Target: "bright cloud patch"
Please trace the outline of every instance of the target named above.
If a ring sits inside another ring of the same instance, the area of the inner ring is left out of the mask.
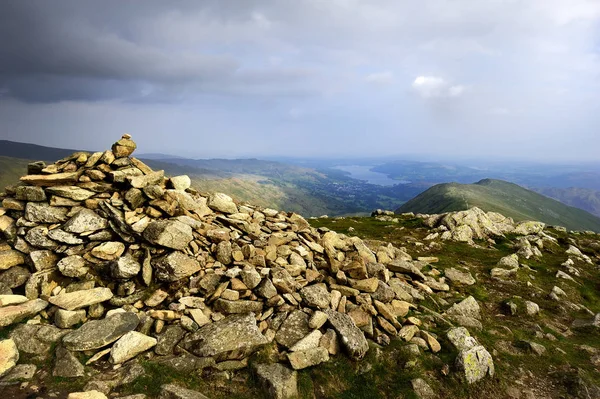
[[[423,98],[433,98],[456,97],[461,96],[464,92],[465,88],[461,85],[451,85],[442,78],[433,76],[420,76],[416,78],[412,84],[413,90]]]

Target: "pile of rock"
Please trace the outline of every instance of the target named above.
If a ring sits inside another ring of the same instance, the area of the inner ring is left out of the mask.
[[[442,240],[451,240],[461,242],[474,243],[474,240],[492,239],[502,237],[507,233],[519,235],[533,235],[541,233],[546,225],[542,222],[530,221],[526,221],[515,223],[512,219],[495,212],[486,212],[476,207],[464,211],[452,212],[447,213],[430,215],[426,214],[416,214],[417,217],[423,219],[423,223],[428,227],[432,229],[432,233],[424,240],[433,240],[438,238]]]
[[[20,351],[44,357],[56,342],[54,375],[77,378],[85,372],[74,353],[82,352],[91,357],[87,364],[107,362],[120,365],[143,353],[192,370],[210,367],[223,371],[246,367],[248,356],[268,343],[276,343],[279,360],[297,370],[323,363],[342,349],[350,358],[361,359],[369,349],[367,338],[384,345],[394,336],[436,353],[441,347],[434,334],[420,329],[420,319],[407,317],[415,299],[422,299],[424,293],[450,290],[444,279],[422,273],[426,261],[413,260],[404,250],[388,245],[374,245],[324,229],[315,230],[300,215],[235,203],[227,194],[202,195],[191,188],[189,176],[165,177],[163,171],[155,171],[131,155],[137,146],[127,134],[108,151],[95,153],[76,153],[51,165],[32,163],[20,186],[8,188],[0,210],[0,229],[7,241],[0,245],[0,328],[29,320],[13,329],[9,340],[0,342],[14,356],[0,357],[0,376],[14,369]],[[281,365],[276,374],[296,378],[292,371]]]

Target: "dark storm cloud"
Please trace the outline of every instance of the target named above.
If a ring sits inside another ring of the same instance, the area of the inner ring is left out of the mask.
[[[279,68],[263,69],[242,68],[240,61],[234,56],[215,49],[211,51],[186,48],[161,47],[146,38],[153,36],[152,26],[154,22],[170,13],[182,15],[202,9],[202,13],[211,13],[211,18],[232,17],[231,9],[216,2],[191,2],[67,1],[39,1],[25,0],[0,2],[0,87],[5,96],[31,102],[41,102],[65,100],[103,100],[107,99],[142,100],[154,93],[171,94],[156,101],[166,101],[180,97],[189,92],[256,93],[263,87],[266,93],[286,92],[288,88],[272,84],[290,83],[289,94],[307,94],[309,90],[294,87],[295,82],[300,82],[312,73],[308,70],[296,68],[287,70]]]

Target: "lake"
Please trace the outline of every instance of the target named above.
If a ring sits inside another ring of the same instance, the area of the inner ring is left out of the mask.
[[[368,183],[383,186],[392,186],[398,184],[406,184],[411,182],[391,179],[386,174],[372,171],[370,170],[374,165],[367,166],[357,165],[345,165],[343,166],[336,166],[332,168],[336,169],[341,170],[349,173],[351,178],[364,181]]]

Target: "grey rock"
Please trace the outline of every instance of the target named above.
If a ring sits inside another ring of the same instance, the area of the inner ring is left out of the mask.
[[[167,355],[172,354],[174,349],[178,343],[182,340],[186,332],[181,326],[177,325],[168,325],[158,337],[157,345],[154,350],[156,354],[164,356]]]
[[[262,312],[263,306],[262,302],[246,300],[228,300],[219,298],[215,303],[215,309],[220,312],[226,314],[243,314],[252,312],[257,313]]]
[[[436,399],[437,397],[436,393],[426,381],[421,378],[416,378],[411,381],[412,388],[416,395],[420,399]]]
[[[42,187],[32,186],[17,186],[15,193],[16,199],[25,201],[30,202],[43,202],[47,200],[46,193]]]
[[[204,326],[197,331],[191,334],[185,338],[181,345],[185,349],[200,357],[214,357],[216,361],[244,358],[268,342],[267,338],[262,335],[258,329],[254,315],[251,313],[246,315],[234,315],[228,316],[223,319]]]
[[[5,386],[21,384],[24,381],[28,381],[33,379],[37,370],[37,366],[33,364],[18,364],[9,372],[5,376],[0,379],[0,386]]]
[[[156,363],[165,365],[183,373],[191,373],[200,371],[206,368],[214,368],[216,364],[215,360],[211,357],[198,357],[183,351],[181,354],[161,357],[154,360]]]
[[[110,352],[110,362],[114,364],[121,364],[133,358],[139,354],[157,345],[156,339],[136,331],[129,331],[116,341]]]
[[[73,255],[64,258],[59,261],[57,266],[62,274],[69,277],[79,278],[84,276],[88,273],[89,269],[87,266],[87,263],[84,258],[78,255]]]
[[[408,274],[416,277],[421,280],[425,280],[425,276],[423,274],[411,261],[401,259],[399,260],[395,260],[388,264],[387,266],[389,270],[394,272]]]
[[[34,247],[48,249],[54,249],[58,247],[58,243],[52,240],[48,236],[48,228],[44,226],[38,226],[32,228],[27,232],[25,236],[25,240]]]
[[[299,396],[297,385],[297,372],[288,368],[281,364],[277,363],[273,364],[259,364],[255,366],[255,372],[259,382],[262,386],[265,393],[272,399],[293,399]]]
[[[329,353],[326,348],[320,347],[309,349],[303,351],[299,351],[287,354],[288,359],[291,365],[294,370],[298,370],[303,369],[314,366],[329,360]]]
[[[108,221],[100,216],[92,210],[85,208],[76,214],[63,225],[63,230],[67,232],[79,234],[88,232],[92,232],[105,229],[108,227]]]
[[[126,257],[121,257],[116,261],[111,264],[111,273],[114,278],[119,279],[129,279],[134,277],[140,272],[141,268],[140,263],[130,256],[124,256]]]
[[[197,260],[186,255],[181,252],[174,252],[156,259],[152,259],[152,263],[156,277],[160,280],[170,282],[179,280],[188,277],[197,272],[201,269],[201,265]]]
[[[483,346],[479,345],[470,349],[459,352],[456,361],[457,368],[462,374],[468,383],[471,384],[476,382],[484,378],[488,375],[493,376],[495,371],[492,356]]]
[[[64,222],[67,218],[68,209],[64,208],[51,207],[48,203],[44,203],[28,202],[25,209],[25,218],[30,221],[37,223],[59,223]]]
[[[164,179],[164,170],[153,172],[146,175],[134,176],[128,177],[127,179],[130,183],[132,187],[140,189],[152,185],[156,185],[162,183]]]
[[[60,229],[54,229],[48,231],[48,237],[53,240],[63,243],[71,245],[76,245],[83,244],[84,241],[73,234]]]
[[[52,375],[56,377],[74,378],[83,377],[85,373],[84,367],[74,355],[74,354],[69,351],[60,345],[56,350],[56,359]]]
[[[83,201],[90,198],[96,194],[92,191],[91,191],[75,186],[54,186],[46,188],[46,192],[65,198],[68,198],[77,201]]]
[[[158,399],[210,399],[199,392],[187,389],[174,384],[168,384],[162,386]]]
[[[238,213],[238,209],[232,198],[225,194],[221,193],[216,193],[210,195],[208,199],[207,205],[212,209],[223,213],[230,214]]]
[[[151,222],[146,228],[143,234],[144,238],[153,244],[160,245],[165,247],[183,251],[193,239],[192,228],[185,224],[178,221],[162,220]]]
[[[136,314],[129,312],[120,312],[101,320],[89,321],[78,329],[66,335],[63,339],[64,348],[75,351],[83,351],[97,349],[101,348],[115,341],[128,332],[133,330],[139,325],[139,319]]]
[[[309,306],[313,307],[317,307],[321,309],[326,309],[330,307],[331,295],[327,289],[326,285],[322,283],[317,284],[309,285],[300,290],[300,294],[303,299]]]
[[[0,273],[0,285],[6,287],[10,289],[20,287],[26,283],[32,274],[24,267],[18,266],[14,266],[7,270]]]
[[[308,324],[309,316],[301,310],[295,310],[289,314],[279,328],[274,339],[280,344],[287,348],[291,347],[311,332],[311,330]]]
[[[354,323],[351,317],[345,314],[332,310],[328,309],[324,311],[328,316],[328,321],[332,326],[338,335],[342,345],[352,359],[362,359],[369,349],[368,343],[363,333]]]
[[[83,309],[72,311],[62,309],[58,309],[55,313],[54,317],[55,325],[60,328],[66,329],[71,327],[77,324],[84,322],[86,318],[86,311]]]
[[[476,281],[470,273],[465,271],[461,271],[455,268],[450,268],[445,270],[445,276],[452,284],[459,285],[472,285],[476,283]]]

